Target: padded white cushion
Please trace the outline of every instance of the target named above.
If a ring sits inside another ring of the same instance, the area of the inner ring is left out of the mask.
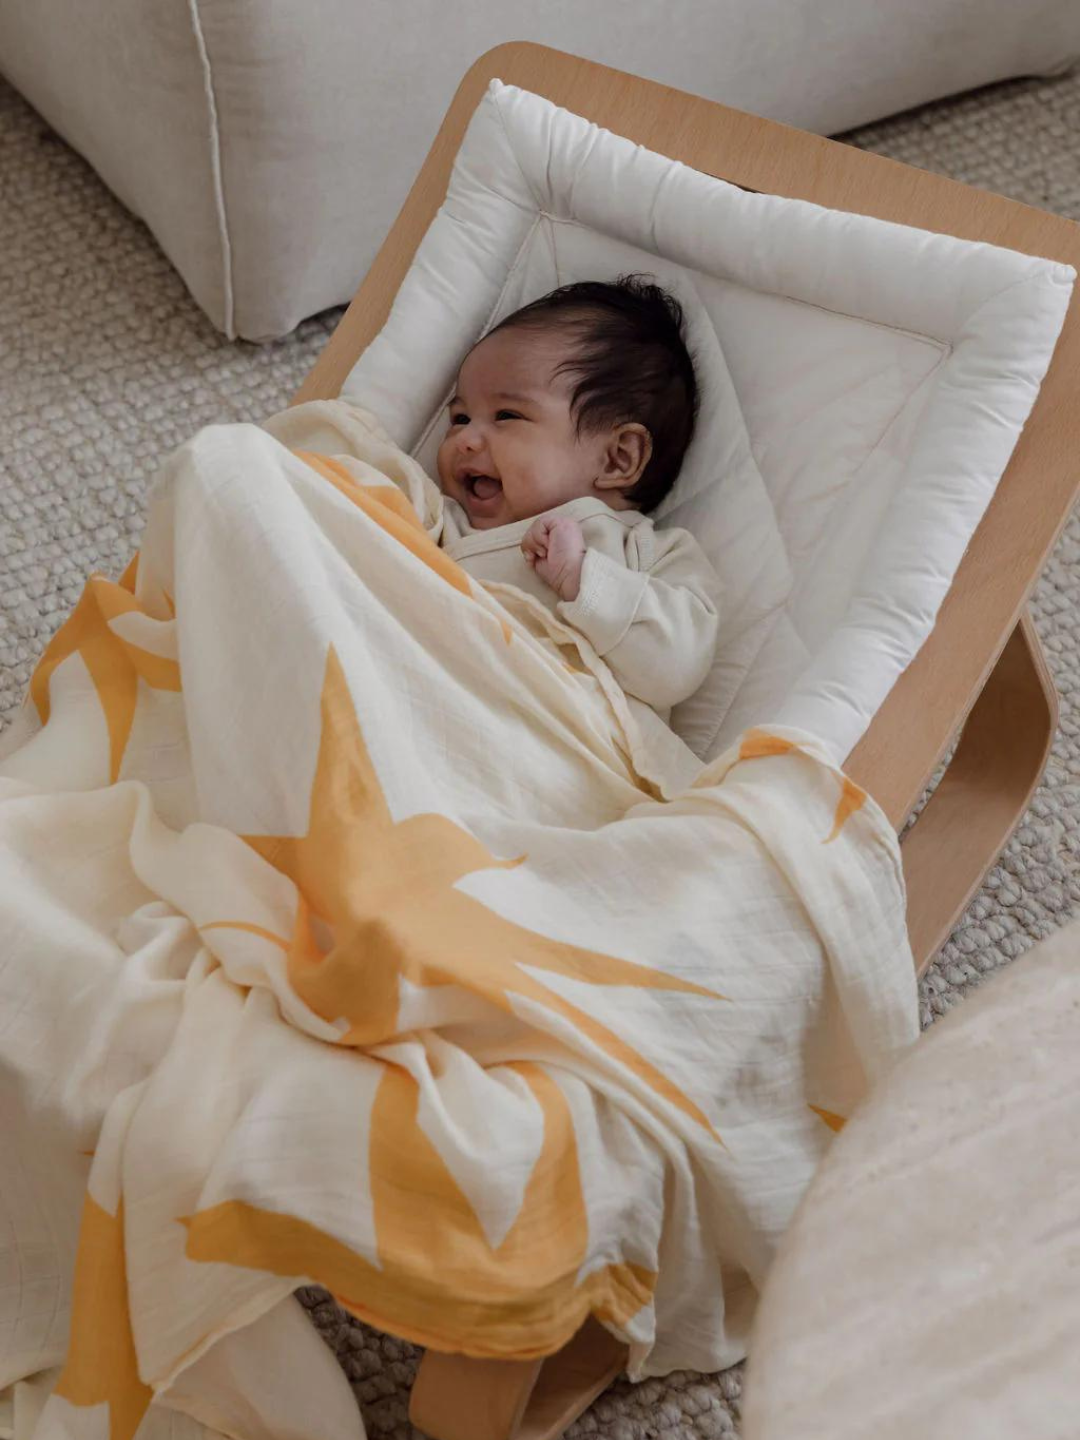
[[[657,512],[658,521],[687,526],[699,539],[725,582],[727,597],[716,663],[702,688],[673,712],[672,726],[699,755],[713,757],[748,723],[785,723],[811,730],[844,759],[930,631],[957,565],[1008,461],[1048,365],[1076,277],[1071,266],[780,197],[747,192],[640,147],[519,88],[493,81],[469,124],[443,205],[418,249],[384,328],[356,363],[341,392],[378,412],[390,433],[431,472],[458,366],[467,351],[496,320],[560,283],[646,269],[683,301],[702,394],[701,420],[676,487]]]

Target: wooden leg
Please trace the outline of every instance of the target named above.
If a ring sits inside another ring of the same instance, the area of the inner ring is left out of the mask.
[[[1010,637],[966,721],[954,756],[924,810],[903,838],[901,848],[908,895],[909,932],[918,975],[926,970],[1021,818],[1044,771],[1057,721],[1057,697],[1041,644],[1026,610]]]
[[[435,1440],[555,1440],[607,1387],[626,1365],[627,1348],[594,1320],[590,1319],[560,1352],[543,1360],[524,1362],[477,1359],[426,1351],[412,1390],[409,1412],[412,1423]]]

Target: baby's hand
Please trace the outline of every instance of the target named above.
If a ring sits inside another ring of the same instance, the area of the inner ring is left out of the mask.
[[[578,596],[586,543],[579,523],[570,517],[539,516],[522,539],[521,547],[527,561],[541,578],[565,601],[574,601]]]

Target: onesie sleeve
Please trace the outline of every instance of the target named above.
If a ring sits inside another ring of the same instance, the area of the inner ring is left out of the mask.
[[[659,710],[666,710],[695,691],[706,677],[714,657],[719,625],[719,581],[713,568],[689,532],[679,529],[656,531],[650,525],[647,537],[631,531],[624,564],[594,548],[586,549],[578,598],[555,606],[561,618],[582,632],[610,667],[623,690]]]

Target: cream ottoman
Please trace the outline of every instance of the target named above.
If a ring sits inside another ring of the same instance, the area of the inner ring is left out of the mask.
[[[766,1283],[750,1341],[742,1440],[1076,1440],[1080,1427],[1080,922],[1075,921],[994,976],[917,1041],[839,1134],[794,1217]]]
[[[260,341],[289,332],[304,316],[350,300],[406,195],[463,73],[480,54],[507,40],[535,41],[803,128],[831,134],[941,96],[1011,76],[1051,73],[1080,56],[1080,5],[1071,0],[694,0],[672,7],[649,0],[474,0],[465,6],[431,0],[158,0],[4,0],[0,7],[0,70],[149,227],[215,325],[229,335]]]

